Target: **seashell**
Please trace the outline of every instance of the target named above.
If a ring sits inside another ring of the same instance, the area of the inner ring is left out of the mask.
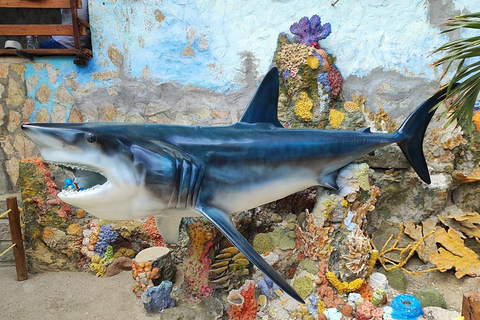
[[[239,252],[237,248],[235,247],[227,247],[229,248],[225,248],[220,251],[221,254],[225,253],[236,254]]]
[[[232,259],[235,261],[237,261],[239,259],[246,259],[245,255],[243,253],[239,253],[235,255]]]
[[[231,290],[228,295],[227,300],[230,305],[239,306],[243,305],[243,304],[245,300],[238,290]]]
[[[224,273],[228,268],[228,266],[223,266],[225,267],[221,267],[216,269],[212,269],[208,272],[210,273],[218,275]]]
[[[230,261],[230,259],[226,260],[223,260],[219,262],[217,262],[211,265],[211,268],[216,269],[216,268],[228,266],[228,265]]]
[[[232,254],[230,253],[222,253],[218,255],[215,258],[215,260],[220,259],[230,258]]]

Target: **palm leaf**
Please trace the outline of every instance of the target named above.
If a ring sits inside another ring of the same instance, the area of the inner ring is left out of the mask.
[[[444,53],[443,57],[434,62],[434,66],[446,65],[442,78],[451,70],[455,69],[455,72],[450,81],[445,99],[449,99],[452,101],[447,110],[440,117],[448,117],[447,126],[455,121],[467,131],[471,131],[474,105],[480,92],[480,60],[469,64],[464,63],[466,59],[473,59],[480,58],[480,36],[474,36],[472,37],[459,39],[451,41],[437,48],[433,53]],[[448,28],[441,33],[448,33],[460,29],[480,29],[480,12],[453,17],[446,25]],[[452,88],[453,83],[461,83],[457,86]]]

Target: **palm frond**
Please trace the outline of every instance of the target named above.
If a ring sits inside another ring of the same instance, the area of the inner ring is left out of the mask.
[[[480,58],[480,36],[472,36],[474,37],[463,38],[451,41],[437,48],[433,53],[444,53],[443,57],[434,62],[434,66],[446,65],[442,78],[451,70],[456,69],[450,81],[445,99],[449,99],[452,101],[447,110],[440,116],[449,118],[447,125],[449,125],[456,120],[458,125],[462,126],[467,131],[471,131],[474,105],[480,92],[480,60],[469,64],[464,63],[466,59],[471,59]],[[478,12],[450,18],[446,25],[448,28],[441,33],[448,33],[460,29],[480,29],[480,12]],[[461,83],[457,86],[452,88],[453,83]],[[454,66],[458,63],[458,66]]]

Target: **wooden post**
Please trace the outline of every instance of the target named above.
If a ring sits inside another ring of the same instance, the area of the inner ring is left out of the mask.
[[[464,320],[480,320],[480,292],[476,291],[472,291],[464,293],[463,297],[462,308],[462,315],[464,318]]]
[[[20,213],[19,211],[16,197],[10,197],[6,199],[7,207],[10,211],[8,215],[11,236],[12,240],[12,244],[16,244],[13,248],[15,261],[17,276],[17,281],[23,281],[28,279],[27,268],[26,263],[25,252],[22,235],[20,219]]]

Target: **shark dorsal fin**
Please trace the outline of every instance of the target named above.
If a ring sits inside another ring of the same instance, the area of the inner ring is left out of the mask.
[[[277,115],[277,110],[279,90],[278,68],[274,67],[265,76],[247,108],[239,122],[252,124],[261,123],[267,123],[272,124],[277,127],[283,127],[279,121]]]

